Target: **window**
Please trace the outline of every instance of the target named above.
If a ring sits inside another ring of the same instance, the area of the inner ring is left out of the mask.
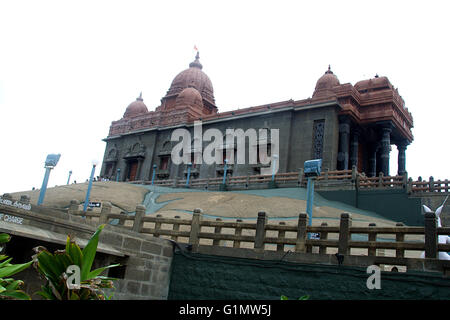
[[[316,120],[314,121],[313,130],[313,142],[312,155],[312,159],[322,159],[323,155],[323,149],[324,127],[325,121],[326,120],[322,119],[320,120]]]
[[[169,162],[170,156],[162,156],[160,162],[160,170],[167,170],[169,166]]]

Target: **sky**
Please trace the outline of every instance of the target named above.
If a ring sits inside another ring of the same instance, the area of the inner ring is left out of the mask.
[[[126,108],[142,92],[144,102],[151,111],[157,107],[177,74],[187,68],[195,55],[194,46],[198,47],[203,70],[213,82],[216,103],[220,112],[292,99],[301,100],[312,96],[316,82],[330,66],[341,83],[355,83],[375,75],[386,76],[399,91],[414,119],[413,142],[406,151],[406,167],[410,177],[443,179],[450,178],[448,136],[450,102],[448,98],[450,65],[449,18],[450,2],[446,1],[217,1],[41,1],[1,0],[0,5],[0,137],[1,141],[0,172],[0,194],[40,188],[45,173],[44,162],[48,153],[61,153],[60,161],[51,173],[48,187],[67,184],[68,174],[72,169],[71,181],[83,182],[89,178],[93,160],[101,163],[111,122],[121,118]],[[390,169],[392,174],[397,172],[397,148],[392,144]],[[96,175],[101,172],[98,165]]]

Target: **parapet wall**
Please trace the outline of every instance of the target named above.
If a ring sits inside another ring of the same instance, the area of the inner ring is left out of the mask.
[[[109,271],[120,277],[115,283],[115,288],[113,299],[166,299],[168,295],[168,290],[170,278],[170,269],[173,251],[172,244],[167,240],[141,234],[116,226],[106,225],[100,235],[98,248],[97,263],[101,266],[114,263],[119,263],[123,266],[119,270]],[[82,217],[76,216],[55,210],[48,210],[44,207],[33,206],[32,210],[26,210],[8,205],[0,205],[0,214],[11,218],[0,220],[0,233],[9,233],[16,242],[22,238],[21,250],[31,253],[31,246],[54,244],[63,248],[68,234],[75,237],[76,241],[81,247],[85,246],[99,224],[92,222]],[[26,276],[31,282],[30,275],[35,273],[37,279],[37,272],[29,269]],[[19,254],[16,247],[8,251]],[[31,260],[31,256],[25,257],[27,261]],[[16,279],[20,279],[20,273]]]

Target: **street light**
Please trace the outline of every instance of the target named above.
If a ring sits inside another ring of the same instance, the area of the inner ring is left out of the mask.
[[[44,178],[39,196],[38,200],[37,205],[41,205],[43,202],[45,195],[48,183],[50,172],[57,164],[59,160],[61,155],[59,154],[49,154],[46,159],[45,162],[45,166],[46,170]]]
[[[273,159],[272,164],[272,182],[274,182],[274,180],[276,169],[276,162],[278,158],[278,155],[273,155],[272,158]]]
[[[224,162],[224,171],[222,185],[225,185],[226,181],[227,168],[228,160],[229,159],[225,159]]]
[[[186,184],[186,188],[189,188],[189,182],[191,170],[192,163],[190,162],[187,164],[188,168],[187,177]]]
[[[120,174],[121,169],[119,167],[117,170],[116,178],[116,182],[119,182]]]
[[[307,187],[307,204],[306,211],[308,215],[309,219],[308,225],[311,226],[312,224],[312,216],[314,196],[314,177],[320,176],[321,173],[322,159],[315,159],[311,160],[305,161],[304,166],[304,175],[308,178]],[[311,239],[311,233],[308,233],[308,239]]]
[[[154,163],[153,168],[152,180],[151,184],[153,185],[154,184],[154,180],[157,167],[156,163],[155,165]]]
[[[69,174],[67,182],[67,185],[69,185],[71,176],[72,175],[72,171],[70,169]]]
[[[84,204],[83,211],[86,212],[89,201],[90,192],[92,187],[93,180],[95,172],[96,164],[97,166],[98,162],[94,160],[93,162],[92,160],[92,168],[90,177],[88,187]]]

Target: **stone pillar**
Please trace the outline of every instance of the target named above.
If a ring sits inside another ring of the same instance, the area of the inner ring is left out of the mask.
[[[358,167],[358,154],[359,138],[360,134],[358,130],[356,128],[354,131],[353,129],[353,134],[351,140],[351,150],[350,161],[352,168],[353,166]]]
[[[338,170],[348,170],[349,154],[349,150],[350,128],[350,121],[347,117],[343,117],[339,119],[339,150],[337,160],[337,166]]]
[[[380,170],[385,176],[389,176],[389,167],[390,139],[390,134],[392,130],[391,127],[381,127],[381,134],[382,132],[380,150],[380,155],[381,165]]]
[[[402,142],[397,145],[398,153],[398,175],[401,176],[405,174],[406,172],[406,156],[405,152],[407,147],[407,142]]]

